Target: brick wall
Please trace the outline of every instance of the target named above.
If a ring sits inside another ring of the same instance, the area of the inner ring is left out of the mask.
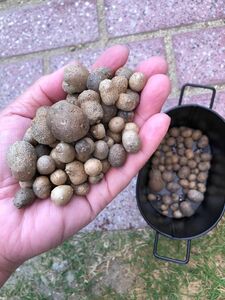
[[[42,74],[53,71],[67,62],[74,59],[80,59],[90,66],[99,53],[106,47],[118,43],[124,43],[130,45],[131,53],[128,64],[133,67],[140,59],[144,59],[152,55],[160,55],[165,56],[169,64],[169,74],[173,84],[172,98],[176,98],[182,84],[188,81],[216,86],[223,93],[225,89],[225,9],[224,0],[206,0],[202,1],[148,0],[139,1],[133,0],[86,0],[52,0],[48,1],[40,0],[2,0],[0,4],[0,79],[1,83],[0,94],[0,107],[4,107],[7,103],[13,99]],[[225,101],[220,92],[220,103]],[[195,90],[194,94],[203,92]]]
[[[172,81],[173,87],[172,93],[164,107],[166,109],[176,104],[180,87],[186,82],[214,85],[218,91],[215,109],[225,117],[225,11],[224,0],[185,0],[181,1],[171,0],[113,0],[52,0],[48,1],[40,0],[2,0],[0,6],[0,109],[5,106],[23,91],[34,81],[43,74],[48,73],[60,67],[71,60],[79,59],[89,66],[104,48],[117,43],[129,44],[131,52],[128,64],[134,68],[139,60],[148,58],[153,55],[160,55],[165,57],[169,64],[169,75]],[[124,206],[128,207],[130,216],[123,228],[138,226],[143,223],[133,203],[135,200],[134,181],[129,188],[105,211],[99,224],[99,228],[116,228],[123,217],[118,212],[122,202]],[[198,90],[191,90],[186,100],[193,101],[207,105],[208,95],[206,91]]]

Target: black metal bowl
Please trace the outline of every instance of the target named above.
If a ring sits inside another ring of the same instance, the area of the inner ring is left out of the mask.
[[[171,118],[171,127],[187,126],[195,129],[199,129],[208,136],[210,143],[212,154],[211,168],[210,168],[204,200],[193,216],[180,219],[174,219],[161,215],[152,205],[150,201],[147,201],[147,193],[149,192],[148,183],[148,174],[151,167],[151,158],[139,173],[136,188],[136,195],[138,207],[144,219],[156,232],[153,254],[158,258],[168,261],[183,264],[188,263],[190,256],[190,252],[191,240],[207,233],[217,224],[224,214],[225,208],[225,122],[223,118],[214,111],[212,109],[216,92],[214,88],[191,84],[187,84],[182,87],[179,105],[166,112]],[[187,241],[186,258],[183,260],[160,256],[157,251],[159,233],[172,239],[181,239]],[[184,91],[187,86],[207,88],[213,91],[210,107],[208,108],[198,105],[181,105]]]

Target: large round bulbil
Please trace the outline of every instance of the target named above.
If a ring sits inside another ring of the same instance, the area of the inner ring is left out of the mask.
[[[35,174],[36,170],[36,165],[37,157],[35,149],[31,144],[25,141],[16,141],[11,147],[10,145],[9,151],[7,155],[7,159],[9,167],[10,167],[13,177],[19,181],[28,181],[32,179]]]
[[[88,132],[89,128],[89,124],[88,119],[81,109],[77,106],[71,104],[64,100],[62,100],[52,105],[49,110],[47,117],[48,125],[52,133],[58,140],[63,141],[69,143],[74,142],[80,139],[85,136]]]
[[[106,67],[99,67],[89,73],[85,66],[78,62],[65,67],[64,72],[62,87],[67,94],[65,98],[51,105],[38,108],[30,126],[24,134],[23,141],[16,142],[9,149],[7,157],[8,163],[13,175],[19,182],[21,189],[15,196],[14,205],[18,208],[31,204],[36,198],[43,199],[51,198],[52,202],[58,205],[64,205],[72,199],[73,194],[77,196],[84,196],[88,194],[92,184],[100,182],[112,167],[118,168],[124,165],[128,153],[135,153],[141,148],[141,142],[138,134],[139,128],[133,121],[135,113],[134,111],[139,103],[140,95],[139,91],[144,87],[145,75],[139,72],[135,73],[127,67],[122,67],[116,71]],[[160,161],[159,170],[165,171],[164,165]],[[163,212],[165,216],[169,208],[166,203]],[[207,156],[204,161],[203,169],[208,162]],[[167,171],[172,167],[168,164]],[[168,154],[167,160],[172,158]],[[204,178],[201,173],[199,179]],[[201,185],[199,189],[203,189]]]

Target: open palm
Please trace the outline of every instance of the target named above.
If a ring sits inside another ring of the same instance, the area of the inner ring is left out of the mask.
[[[170,83],[168,77],[163,74],[167,72],[167,65],[162,58],[154,57],[139,64],[137,70],[142,71],[149,79],[142,93],[140,104],[136,112],[135,121],[140,126],[140,135],[142,142],[142,148],[139,153],[130,155],[123,167],[110,170],[99,184],[92,186],[87,197],[74,197],[70,203],[63,207],[58,207],[52,203],[50,199],[44,200],[37,200],[30,206],[19,210],[14,207],[12,199],[19,187],[17,182],[12,177],[6,162],[6,155],[9,145],[22,138],[36,112],[37,108],[43,105],[49,105],[66,97],[61,87],[63,75],[63,68],[40,79],[13,103],[0,113],[0,214],[0,267],[9,272],[27,259],[55,247],[93,220],[97,215],[129,182],[153,153],[164,136],[169,126],[169,117],[164,114],[158,114],[170,91]],[[92,67],[107,66],[115,70],[126,63],[129,52],[125,46],[114,46],[105,51]]]

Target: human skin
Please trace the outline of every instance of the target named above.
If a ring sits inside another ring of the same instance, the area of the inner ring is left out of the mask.
[[[59,245],[93,220],[113,199],[118,193],[122,191],[154,152],[168,130],[170,119],[166,114],[159,113],[163,104],[170,93],[170,81],[166,75],[167,65],[163,58],[153,57],[138,64],[136,70],[143,72],[149,78],[141,94],[141,100],[135,114],[135,121],[140,128],[140,136],[142,143],[142,148],[138,153],[129,155],[123,167],[110,169],[102,181],[91,187],[89,194],[85,197],[74,197],[65,207],[58,207],[49,199],[36,201],[29,207],[18,209],[13,206],[13,198],[19,187],[18,183],[12,176],[6,161],[6,156],[9,146],[17,140],[21,140],[32,119],[35,115],[36,110],[41,106],[45,105],[49,106],[58,101],[65,98],[65,94],[61,87],[63,76],[63,68],[51,74],[42,77],[22,95],[0,113],[0,201],[0,287],[20,265],[28,259],[47,251]],[[126,63],[130,51],[126,46],[117,45],[106,50],[96,61],[92,68],[107,66],[115,70],[122,66]]]

